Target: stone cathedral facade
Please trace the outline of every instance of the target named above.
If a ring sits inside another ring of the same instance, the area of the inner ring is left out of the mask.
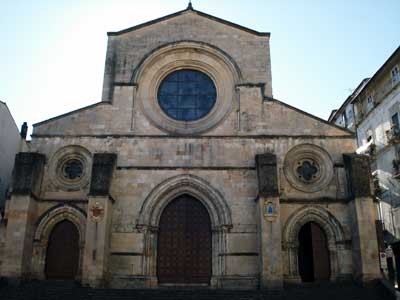
[[[270,34],[255,31],[189,8],[156,20],[117,32],[109,32],[102,102],[35,124],[29,150],[16,154],[12,193],[6,204],[6,211],[1,233],[5,242],[1,250],[0,275],[11,279],[72,279],[94,287],[135,288],[155,288],[167,285],[202,285],[216,288],[281,288],[285,282],[301,282],[354,279],[364,282],[380,277],[375,221],[377,208],[371,195],[368,158],[353,154],[356,147],[353,134],[273,98],[269,43]]]

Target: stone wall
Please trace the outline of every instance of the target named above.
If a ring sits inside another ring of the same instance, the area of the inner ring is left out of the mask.
[[[121,34],[115,35],[109,35],[109,39],[107,51],[104,87],[103,92],[103,101],[111,100],[109,90],[113,82],[130,82],[135,71],[147,56],[158,48],[164,45],[182,41],[194,41],[217,48],[226,53],[240,68],[245,82],[266,83],[266,94],[272,97],[271,73],[268,35],[258,35],[233,27],[203,16],[199,16],[196,12],[188,10],[178,16]]]
[[[72,145],[78,145],[92,153],[110,152],[118,153],[117,165],[113,177],[110,194],[115,201],[112,216],[109,269],[111,284],[117,287],[140,286],[146,267],[146,231],[138,227],[144,203],[149,196],[160,184],[173,177],[186,174],[201,178],[221,194],[227,203],[231,214],[232,226],[225,234],[226,242],[223,255],[225,263],[224,276],[230,280],[224,286],[238,284],[254,286],[258,284],[258,225],[255,200],[258,195],[258,188],[255,165],[255,155],[269,150],[277,154],[281,208],[281,223],[283,228],[296,210],[312,205],[328,211],[339,221],[346,235],[342,241],[344,249],[339,256],[343,258],[337,268],[337,276],[350,276],[352,263],[349,244],[351,227],[351,217],[346,209],[348,198],[346,183],[346,177],[343,166],[342,151],[351,151],[354,147],[354,141],[349,138],[308,137],[289,138],[279,137],[272,138],[226,137],[222,138],[206,137],[179,138],[169,137],[131,137],[109,138],[82,137],[58,138],[35,138],[31,145],[47,157],[41,197],[45,202],[39,206],[38,217],[52,205],[61,202],[78,205],[84,209],[88,191],[88,186],[82,190],[69,192],[58,188],[52,182],[49,171],[56,162],[52,158],[59,150]],[[334,178],[321,190],[310,194],[296,189],[288,181],[283,170],[287,153],[297,145],[317,145],[327,151],[331,158],[331,167],[334,172]],[[288,268],[286,259],[284,256],[284,270]]]

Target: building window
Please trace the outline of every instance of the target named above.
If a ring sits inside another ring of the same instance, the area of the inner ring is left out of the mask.
[[[81,161],[77,159],[71,159],[64,163],[62,167],[62,173],[65,179],[70,180],[78,180],[81,178],[83,171],[83,165]]]
[[[309,159],[307,159],[298,162],[297,173],[299,178],[304,181],[308,183],[314,181],[317,177],[319,171],[319,167],[317,163],[313,160]]]
[[[346,122],[345,119],[345,114],[341,114],[339,118],[339,125],[343,127],[345,127]]]
[[[91,153],[86,149],[77,145],[72,145],[61,148],[54,154],[49,164],[49,177],[55,187],[65,191],[75,191],[80,190],[88,186],[90,179]]]
[[[174,120],[185,121],[194,121],[202,118],[208,114],[212,109],[216,101],[216,88],[210,77],[203,73],[195,70],[189,70],[179,70],[172,73],[165,77],[160,86],[158,92],[158,101],[160,106],[166,115]]]
[[[390,123],[391,125],[390,129],[386,131],[387,142],[393,144],[398,144],[400,141],[400,126],[399,115],[398,113],[394,113],[391,117]]]
[[[350,107],[347,107],[344,114],[345,114],[345,127],[348,128],[352,126],[353,126],[353,113],[351,105]]]
[[[309,144],[302,144],[294,147],[286,154],[284,162],[283,171],[290,185],[297,190],[305,192],[316,192],[321,190],[327,186],[331,181],[334,174],[333,163],[328,153],[323,149],[315,145]]]
[[[373,138],[373,134],[371,129],[367,130],[366,134],[367,138],[366,139],[367,143],[372,142]]]
[[[393,85],[399,82],[400,80],[400,71],[398,66],[396,66],[392,69],[391,73],[392,83]]]
[[[369,112],[374,106],[374,100],[372,94],[371,94],[367,96],[367,112]]]
[[[350,122],[351,121],[352,123],[353,119],[353,112],[351,108],[350,108],[347,110],[346,111],[347,120]]]
[[[399,120],[398,113],[396,113],[392,115],[391,120],[391,127],[396,130],[399,130],[400,129],[400,125]]]

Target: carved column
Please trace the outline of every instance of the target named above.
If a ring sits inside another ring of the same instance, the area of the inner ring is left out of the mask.
[[[345,164],[351,200],[349,206],[352,216],[352,247],[353,269],[353,276],[357,281],[366,282],[380,277],[377,236],[376,234],[375,221],[377,215],[371,191],[371,175],[369,161],[367,156],[352,154],[343,154]]]
[[[94,154],[88,208],[88,215],[86,229],[86,237],[83,264],[83,270],[82,279],[83,283],[88,284],[93,287],[101,287],[106,285],[108,274],[108,265],[110,241],[112,212],[112,208],[114,201],[110,194],[110,188],[112,176],[117,156],[110,153]]]
[[[298,269],[298,254],[297,256],[298,250],[298,242],[284,242],[282,246],[282,252],[283,275],[285,282],[292,283],[300,283],[301,281],[300,274],[299,276]]]
[[[274,289],[281,289],[283,285],[282,252],[280,214],[280,209],[277,172],[277,164],[276,155],[269,153],[256,156],[256,161],[258,177],[259,194],[258,198],[259,230],[259,247],[260,269],[260,284],[261,288]]]
[[[223,288],[224,284],[224,278],[226,275],[226,256],[221,254],[227,253],[227,234],[232,226],[221,225],[213,228],[212,231],[212,241],[213,247],[212,251],[213,251],[212,255],[213,259],[212,274],[210,285],[213,288]]]
[[[6,217],[7,222],[5,248],[3,261],[2,276],[18,279],[29,276],[33,249],[34,225],[36,214],[36,200],[39,194],[42,178],[45,156],[39,153],[21,152],[16,155],[13,176],[13,190]]]
[[[151,288],[156,288],[158,285],[157,271],[156,267],[157,255],[157,247],[158,231],[158,227],[144,226],[139,226],[139,230],[144,234],[144,254],[142,257],[142,266],[143,274],[146,279],[146,287]]]

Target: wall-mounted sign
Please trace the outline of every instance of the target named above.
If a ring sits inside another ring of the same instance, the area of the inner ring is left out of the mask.
[[[387,269],[387,260],[386,253],[384,252],[380,252],[380,263],[381,269]]]
[[[393,251],[393,249],[389,246],[385,251],[387,259],[388,258],[392,258],[394,256]]]
[[[263,212],[264,218],[267,220],[272,222],[273,221],[277,218],[277,212],[276,205],[271,201],[266,200],[264,203]]]

